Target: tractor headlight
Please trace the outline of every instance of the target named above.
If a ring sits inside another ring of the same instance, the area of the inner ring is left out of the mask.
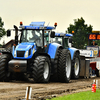
[[[28,56],[28,51],[26,51],[25,56],[26,59]]]
[[[16,57],[16,50],[14,53],[14,57]]]

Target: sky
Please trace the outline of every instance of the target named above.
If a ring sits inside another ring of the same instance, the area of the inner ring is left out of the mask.
[[[93,30],[100,30],[100,0],[0,0],[0,16],[2,19],[4,23],[4,27],[6,30],[9,29],[13,29],[13,25],[17,25],[19,28],[19,24],[21,20],[22,21],[24,25],[29,25],[31,22],[36,21],[45,21],[45,25],[48,25],[53,26],[56,21],[57,23],[57,27],[55,31],[58,32],[65,32],[69,26],[70,24],[74,24],[74,19],[77,19],[83,17],[84,21],[85,19],[85,24],[91,25],[93,26]],[[1,40],[1,42],[5,40],[7,40],[4,42],[10,41],[14,36],[14,34],[11,34],[13,35],[9,38],[3,37]]]

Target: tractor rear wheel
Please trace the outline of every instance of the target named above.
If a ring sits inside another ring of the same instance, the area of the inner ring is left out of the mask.
[[[58,71],[58,77],[61,82],[67,82],[67,84],[70,80],[71,74],[71,58],[70,51],[66,49],[63,49],[61,53],[59,58]]]
[[[71,78],[74,79],[78,79],[79,78],[81,65],[80,64],[80,57],[79,53],[76,52],[72,61],[72,65]]]
[[[12,57],[8,54],[2,54],[0,60],[0,81],[9,81],[9,78],[10,74],[8,72],[8,63],[11,58]]]
[[[50,72],[51,68],[51,65],[49,57],[43,56],[37,56],[34,61],[33,66],[31,66],[32,72],[32,76],[34,80],[34,82],[40,82],[38,83],[42,82],[40,83],[45,83],[49,81],[50,75],[51,70]]]
[[[58,67],[59,57],[62,49],[60,47],[57,52],[56,56],[52,65],[53,66],[54,66],[52,69],[52,73],[54,74],[50,76],[50,81],[57,82],[58,80],[58,73],[57,69]]]

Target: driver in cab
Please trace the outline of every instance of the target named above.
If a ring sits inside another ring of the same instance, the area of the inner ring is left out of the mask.
[[[30,40],[34,40],[35,43],[37,40],[41,40],[40,39],[35,33],[35,31],[32,31],[32,38],[30,38]]]

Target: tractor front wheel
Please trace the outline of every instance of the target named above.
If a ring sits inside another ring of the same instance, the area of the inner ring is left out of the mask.
[[[51,68],[51,65],[49,57],[43,56],[37,56],[34,61],[33,66],[31,66],[32,70],[32,76],[34,80],[34,82],[40,82],[38,83],[42,82],[40,83],[45,83],[49,81],[50,75],[51,70],[50,72]]]

